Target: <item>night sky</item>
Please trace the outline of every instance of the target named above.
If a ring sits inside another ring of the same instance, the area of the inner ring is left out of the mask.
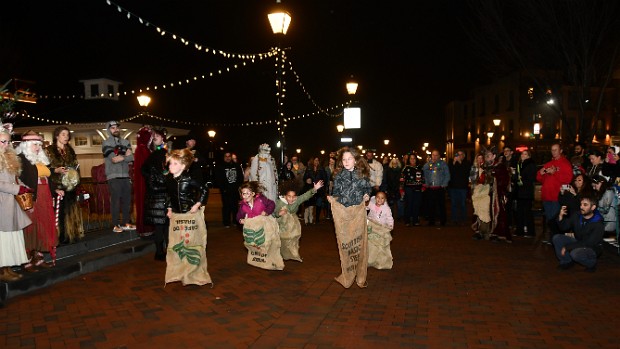
[[[450,100],[467,98],[470,87],[484,83],[484,71],[474,50],[464,34],[460,22],[468,12],[461,0],[442,0],[425,3],[412,2],[342,1],[316,1],[300,0],[281,3],[293,16],[289,32],[280,42],[306,90],[323,109],[347,102],[345,84],[351,74],[360,85],[356,98],[362,108],[362,128],[354,134],[354,143],[384,151],[404,151],[420,147],[424,141],[441,148],[444,144],[443,108]],[[122,91],[183,80],[232,66],[240,61],[214,56],[156,33],[154,29],[140,24],[135,18],[126,19],[127,10],[153,24],[203,46],[230,52],[249,53],[266,52],[277,43],[265,15],[276,5],[274,0],[207,1],[203,0],[116,0],[111,7],[103,0],[81,0],[49,1],[36,0],[4,2],[0,14],[0,78],[3,82],[12,77],[36,81],[35,92],[44,95],[84,94],[79,80],[104,77],[123,82]],[[208,123],[237,123],[277,119],[274,60],[269,58],[222,75],[150,94],[153,100],[148,112],[168,119],[191,120]],[[318,149],[336,149],[339,145],[336,129],[337,119],[322,114],[288,122],[287,141],[289,152],[301,147],[305,156],[318,155]],[[228,141],[230,148],[244,155],[252,155],[259,143],[276,143],[275,125],[258,127],[215,127],[218,142]],[[286,116],[304,115],[317,111],[289,72],[287,76]],[[136,114],[140,110],[133,96],[121,98],[128,108],[126,116]],[[204,134],[207,129],[195,128],[195,133]],[[392,140],[387,148],[382,144],[385,138]],[[125,9],[119,14],[114,3]],[[38,108],[45,108],[42,100]]]

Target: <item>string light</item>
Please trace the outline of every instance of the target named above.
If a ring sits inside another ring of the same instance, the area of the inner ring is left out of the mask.
[[[289,64],[289,69],[295,77],[298,84],[302,90],[305,94],[307,98],[321,113],[325,114],[330,117],[334,118],[335,117],[339,117],[343,115],[343,111],[337,114],[333,114],[328,112],[330,108],[326,108],[326,109],[320,107],[315,101],[306,89],[302,82],[300,77],[298,73],[294,70],[291,62],[287,60],[288,66]]]
[[[194,76],[190,78],[176,79],[176,82],[171,82],[167,84],[162,84],[144,87],[127,91],[120,91],[116,93],[116,96],[123,96],[139,94],[145,91],[163,89],[185,85],[212,77],[216,75],[220,75],[231,72],[242,67],[248,66],[247,62],[242,62],[239,64],[235,64],[224,69],[220,69],[216,71]],[[43,99],[84,99],[84,95],[72,95],[68,96],[54,95],[39,95],[38,98]],[[114,97],[114,94],[101,94],[100,97]],[[255,60],[249,64],[258,62]],[[257,60],[261,61],[264,57]]]
[[[121,15],[125,13],[128,20],[135,19],[140,24],[152,28],[162,37],[168,36],[169,37],[176,41],[180,41],[185,46],[190,46],[190,44],[197,50],[202,52],[209,53],[231,59],[252,60],[256,58],[262,59],[266,57],[270,57],[274,52],[254,53],[234,53],[221,50],[217,50],[198,43],[193,42],[174,33],[168,32],[160,27],[143,19],[139,16],[131,12],[110,0],[106,0],[106,3],[111,6],[116,6],[117,12]]]

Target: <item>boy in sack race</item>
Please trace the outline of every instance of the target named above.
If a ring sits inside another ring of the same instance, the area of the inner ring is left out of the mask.
[[[394,225],[394,221],[390,207],[386,204],[387,198],[385,192],[378,192],[375,196],[371,198],[369,204],[366,209],[368,210],[368,266],[378,269],[391,269],[393,265],[393,258],[391,253],[390,244],[392,240],[391,231]]]
[[[248,251],[247,264],[264,269],[271,270],[284,270],[284,263],[280,251],[281,242],[279,233],[278,224],[275,218],[271,216],[275,207],[275,203],[262,194],[262,189],[258,182],[250,181],[242,184],[239,190],[242,198],[238,212],[237,217],[238,222],[243,225],[243,229],[244,245]]]
[[[167,202],[167,216],[170,220],[169,235],[169,244],[167,248],[166,260],[167,264],[165,279],[165,283],[181,281],[183,285],[192,284],[198,285],[213,284],[207,269],[206,249],[207,237],[203,203],[208,200],[208,189],[199,182],[191,177],[186,171],[193,162],[194,157],[190,150],[185,149],[172,150],[168,160],[170,173],[166,176]]]
[[[296,193],[296,183],[292,182],[285,187],[283,191],[285,195],[280,197],[276,202],[276,208],[273,214],[277,219],[281,241],[281,255],[284,260],[295,260],[302,262],[299,252],[299,242],[301,235],[301,225],[297,216],[297,212],[301,204],[311,198],[324,184],[322,180],[319,180],[312,189],[307,191],[298,197]]]

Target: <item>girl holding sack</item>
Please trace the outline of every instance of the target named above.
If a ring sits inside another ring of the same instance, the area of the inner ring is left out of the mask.
[[[334,173],[334,184],[332,196],[328,196],[333,216],[341,263],[342,274],[335,279],[346,288],[350,287],[355,281],[359,287],[367,287],[366,281],[368,258],[368,243],[366,207],[365,203],[370,199],[371,187],[369,179],[370,175],[370,167],[364,158],[360,156],[354,148],[344,147],[338,151],[338,159]]]
[[[208,195],[208,188],[195,179],[191,177],[187,171],[194,161],[194,157],[190,150],[186,148],[172,151],[168,159],[170,173],[166,177],[167,202],[166,200],[167,216],[170,220],[169,235],[169,243],[166,256],[167,265],[165,283],[180,281],[185,285],[190,284],[202,285],[212,283],[210,276],[207,271],[206,247],[207,239],[207,233],[204,215],[203,203],[207,203]]]

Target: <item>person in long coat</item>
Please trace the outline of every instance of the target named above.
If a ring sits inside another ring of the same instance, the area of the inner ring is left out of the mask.
[[[11,267],[27,263],[28,261],[25,246],[23,231],[25,227],[31,224],[31,221],[23,210],[20,208],[15,199],[15,195],[33,191],[25,186],[19,184],[18,178],[21,168],[20,161],[11,144],[11,136],[8,130],[0,125],[0,210],[2,217],[0,220],[0,281],[8,282],[17,280],[21,278],[21,274],[15,273]]]
[[[51,173],[48,167],[50,161],[42,148],[42,137],[33,131],[28,131],[22,135],[21,142],[17,148],[17,153],[20,158],[22,170],[20,176],[20,180],[34,191],[34,204],[33,209],[26,212],[33,223],[24,229],[24,240],[30,261],[23,267],[28,271],[36,271],[39,267],[44,268],[52,266],[44,260],[43,252],[49,252],[54,265],[56,257],[56,248],[58,241],[55,224],[55,219],[50,188],[48,179]]]
[[[50,161],[49,167],[51,172],[51,184],[55,206],[59,240],[60,243],[72,243],[84,236],[83,219],[76,192],[76,188],[80,180],[78,169],[79,165],[77,159],[77,155],[69,143],[71,136],[70,130],[65,126],[58,126],[53,133],[55,141],[45,149]]]
[[[166,247],[168,244],[168,223],[166,201],[166,175],[168,171],[166,164],[167,149],[165,147],[165,130],[152,129],[152,141],[150,145],[152,151],[141,167],[142,175],[146,184],[146,196],[144,204],[144,224],[154,226],[155,260],[165,261],[166,252]]]

